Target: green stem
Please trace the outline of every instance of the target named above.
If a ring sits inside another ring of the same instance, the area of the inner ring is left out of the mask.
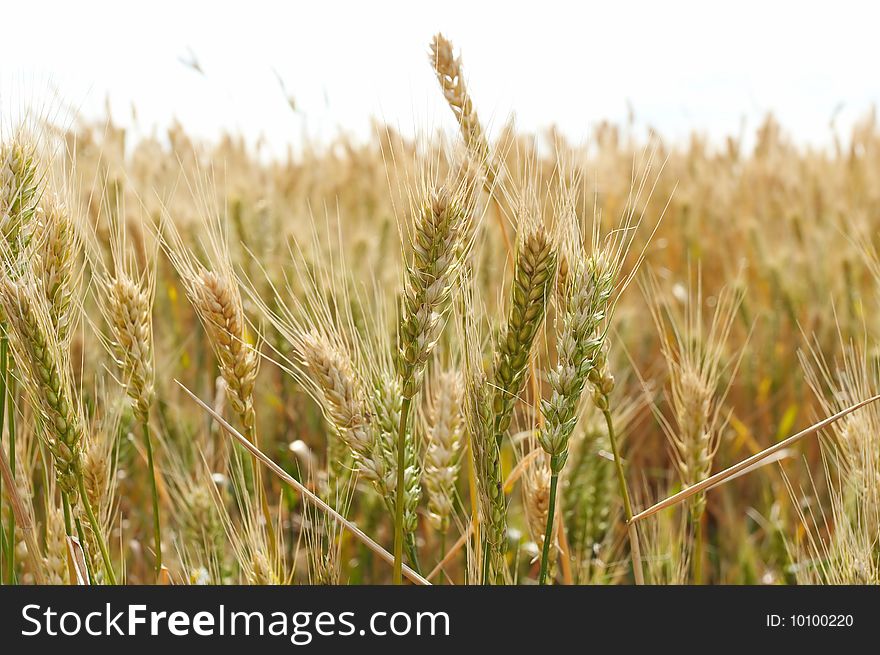
[[[5,415],[7,382],[8,356],[8,340],[2,325],[0,325],[0,437],[2,433]]]
[[[109,552],[100,527],[86,493],[83,476],[79,473],[77,476],[80,496],[96,541],[100,549],[105,569],[109,583],[113,586],[117,584]]]
[[[404,396],[401,406],[397,440],[397,477],[395,493],[394,553],[393,583],[397,585],[402,584],[402,572],[404,537],[403,527],[404,513],[405,459],[406,434],[409,412],[412,400]]]
[[[76,516],[75,521],[75,525],[78,539],[84,554],[83,560],[86,567],[86,574],[90,583],[94,584],[95,580],[94,574],[92,570],[92,565],[89,557],[85,554],[86,540],[84,530],[80,518]]]
[[[408,558],[410,567],[417,573],[421,574],[421,568],[419,563],[418,552],[416,545],[415,533],[407,533],[405,536],[405,545],[407,558]]]
[[[254,472],[254,485],[259,496],[260,505],[266,529],[266,535],[270,554],[273,560],[277,558],[277,540],[271,510],[268,501],[268,495],[263,485],[263,481],[261,473],[261,464],[253,454],[251,462]],[[253,441],[254,444],[259,448],[258,441]]]
[[[16,436],[14,408],[14,400],[15,386],[13,380],[6,387],[7,406],[9,447],[9,462],[12,480],[15,481],[16,471]],[[15,534],[16,527],[14,514],[10,511],[9,523],[7,569],[8,579],[11,583],[14,582],[15,576],[14,570]]]
[[[0,323],[0,444],[2,444],[6,402],[6,385],[7,377],[6,373],[8,364],[8,343],[4,326]],[[0,539],[0,555],[6,554],[7,559],[12,559],[12,553],[6,553],[6,545],[2,539]],[[0,520],[0,536],[5,535],[5,530]],[[0,480],[0,502],[2,502],[2,480]],[[14,526],[14,519],[10,511],[10,523]],[[0,575],[0,584],[3,583],[2,575]]]
[[[637,585],[643,585],[644,581],[638,535],[635,525],[632,521],[633,513],[630,497],[624,473],[622,460],[619,452],[610,409],[609,399],[605,395],[603,414],[605,419],[614,458],[620,492],[623,500],[628,532],[632,562],[634,580]]]
[[[9,457],[10,469],[14,481],[16,473],[16,427],[14,411],[15,406],[14,401],[15,386],[14,383],[7,386],[7,413],[8,417],[7,430],[9,438],[9,449],[10,447]]]
[[[547,522],[543,546],[539,582],[540,586],[546,584],[549,565],[550,553],[550,546],[552,538],[558,482],[559,468],[556,457],[551,458],[551,481]]]
[[[72,536],[72,530],[71,511],[68,494],[63,491],[61,495],[62,499],[62,504],[65,528],[65,532],[67,536]]]
[[[440,534],[440,543],[439,547],[440,551],[439,561],[441,562],[444,560],[446,553],[446,530],[443,530]],[[445,583],[444,579],[445,575],[445,571],[441,571],[438,576],[436,584],[441,586]]]
[[[273,567],[277,556],[277,541],[271,512],[268,502],[268,497],[263,486],[261,470],[261,464],[256,456],[245,449],[241,444],[236,444],[243,454],[242,462],[245,474],[245,487],[252,489],[257,496],[265,527],[270,558],[273,562]],[[239,417],[245,429],[244,437],[258,449],[261,448],[257,435],[255,427],[247,428],[249,422],[244,414]]]
[[[694,516],[693,520],[695,535],[695,540],[693,564],[693,579],[695,585],[703,585],[703,562],[704,534],[702,522],[702,515]]]
[[[10,378],[7,370],[9,362],[8,353],[2,368],[4,383],[3,393],[0,398],[6,409],[4,416],[8,416],[8,426],[7,430],[9,439],[9,463],[12,480],[14,484],[16,473],[16,435],[14,409],[15,405],[14,400],[15,389],[14,380]],[[16,527],[14,513],[10,511],[8,533],[6,537],[7,561],[7,581],[11,584],[15,583],[14,555],[15,551],[15,533]],[[0,431],[4,422],[0,419]]]
[[[149,425],[149,415],[143,417],[142,422],[142,427],[147,455],[152,497],[152,508],[153,512],[155,561],[157,579],[161,573],[162,565],[161,528],[159,508],[159,499],[152,444],[151,433]]]
[[[485,586],[490,585],[490,573],[491,547],[488,540],[484,540],[483,547],[483,555],[482,578],[481,584]]]

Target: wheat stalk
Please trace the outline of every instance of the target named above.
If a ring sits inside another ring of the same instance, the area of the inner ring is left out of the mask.
[[[540,583],[545,583],[550,553],[550,537],[554,529],[555,507],[559,476],[568,458],[569,441],[577,421],[584,388],[588,381],[594,386],[594,402],[606,416],[612,445],[616,449],[608,399],[614,386],[614,379],[607,370],[606,341],[607,320],[612,308],[621,264],[621,255],[614,236],[587,256],[583,251],[583,242],[569,189],[561,196],[559,228],[565,249],[561,276],[557,288],[557,363],[547,375],[552,397],[541,402],[543,424],[537,433],[537,441],[550,458],[551,479],[549,508],[543,550]],[[623,490],[625,506],[629,505],[628,493]]]
[[[259,447],[257,430],[254,391],[260,360],[258,347],[251,345],[240,291],[222,225],[218,219],[207,224],[209,233],[208,254],[211,259],[211,269],[199,262],[183,243],[179,233],[166,217],[166,232],[165,248],[183,283],[187,296],[207,334],[213,351],[218,362],[221,375],[226,384],[226,399],[241,423],[246,437]],[[253,485],[263,516],[264,525],[268,535],[267,543],[273,548],[276,543],[273,519],[262,483],[261,469],[256,465],[256,459],[251,457],[247,475],[253,478]]]
[[[450,297],[461,262],[467,256],[472,218],[471,196],[466,182],[455,187],[436,187],[427,193],[413,220],[410,248],[411,260],[407,267],[402,307],[398,330],[398,346],[397,369],[401,387],[402,400],[400,408],[396,447],[395,524],[395,559],[394,579],[397,584],[402,581],[400,568],[406,520],[404,515],[407,460],[407,452],[416,453],[411,439],[407,439],[409,413],[413,398],[420,388],[425,367],[441,334]]]
[[[84,437],[84,423],[72,381],[69,358],[53,332],[51,314],[38,282],[31,271],[26,271],[18,280],[12,280],[7,276],[0,278],[0,301],[7,319],[13,350],[25,381],[25,387],[41,417],[45,428],[43,432],[47,447],[53,458],[58,486],[72,503],[80,502],[85,510],[102,554],[106,573],[111,584],[116,584],[111,561],[101,530],[86,493],[82,464],[82,453]]]
[[[656,411],[671,448],[682,485],[688,488],[709,476],[723,426],[721,408],[732,380],[732,375],[725,387],[720,380],[725,371],[724,350],[741,298],[733,288],[726,288],[719,294],[708,330],[703,325],[703,304],[702,283],[700,279],[689,295],[684,318],[677,317],[670,305],[659,300],[651,308],[661,339],[661,352],[670,371],[670,391],[668,397],[674,417],[674,425]],[[692,566],[695,584],[703,584],[702,564],[703,538],[702,516],[705,510],[705,494],[699,494],[690,501],[690,519],[695,536]],[[652,283],[652,295],[658,299],[663,298],[655,279]]]
[[[160,579],[163,571],[162,538],[158,481],[156,471],[150,415],[155,399],[155,362],[152,312],[155,296],[155,251],[153,252],[152,267],[145,267],[143,272],[137,272],[138,267],[125,222],[115,213],[109,211],[109,233],[110,264],[106,263],[96,237],[85,242],[92,247],[87,250],[93,269],[100,309],[110,332],[109,338],[103,338],[104,344],[119,370],[119,381],[131,403],[135,417],[141,429],[146,455],[153,514],[153,534],[156,576]]]

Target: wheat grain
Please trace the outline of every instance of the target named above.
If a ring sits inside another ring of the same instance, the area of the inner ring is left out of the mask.
[[[209,335],[220,365],[220,372],[227,384],[229,404],[238,416],[247,434],[253,437],[256,426],[253,392],[259,366],[259,357],[248,341],[243,309],[236,281],[228,273],[211,271],[203,268],[194,279],[188,281],[192,301]]]

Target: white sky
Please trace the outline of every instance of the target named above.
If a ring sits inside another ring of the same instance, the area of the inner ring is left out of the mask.
[[[372,115],[410,132],[452,125],[427,61],[427,46],[434,31],[442,30],[462,52],[469,84],[483,119],[498,127],[514,111],[520,126],[529,130],[555,123],[576,140],[585,139],[598,119],[625,120],[630,102],[639,126],[652,125],[668,139],[680,139],[695,127],[715,138],[745,129],[750,133],[769,109],[796,138],[816,144],[828,142],[830,118],[841,105],[838,124],[845,128],[880,99],[880,45],[877,3],[740,2],[560,2],[556,0],[489,2],[446,0],[428,2],[216,2],[3,2],[0,11],[0,112],[30,103],[57,108],[56,93],[90,117],[102,116],[106,98],[119,122],[131,123],[131,106],[136,107],[140,129],[164,128],[174,117],[199,136],[213,136],[223,126],[255,138],[264,133],[276,153],[304,132],[325,137],[340,128],[365,136]],[[273,70],[278,72],[299,107],[298,115],[289,110]],[[204,78],[182,64],[191,49],[206,72]]]

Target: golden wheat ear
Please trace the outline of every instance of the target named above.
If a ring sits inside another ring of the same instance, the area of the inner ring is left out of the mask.
[[[428,382],[427,416],[425,421],[426,443],[423,458],[423,471],[422,478],[428,498],[428,520],[434,529],[444,536],[448,529],[453,512],[457,482],[464,439],[464,418],[462,407],[464,396],[464,379],[457,370],[447,369],[433,375]]]
[[[244,447],[256,458],[284,482],[292,487],[308,501],[327,514],[355,536],[362,543],[389,565],[394,563],[394,557],[356,526],[345,518],[289,474],[282,468],[249,441],[203,401],[179,381],[174,381],[184,392],[206,412],[237,442]],[[409,567],[404,564],[403,569],[403,575],[416,584],[423,585],[431,585],[427,580]]]

